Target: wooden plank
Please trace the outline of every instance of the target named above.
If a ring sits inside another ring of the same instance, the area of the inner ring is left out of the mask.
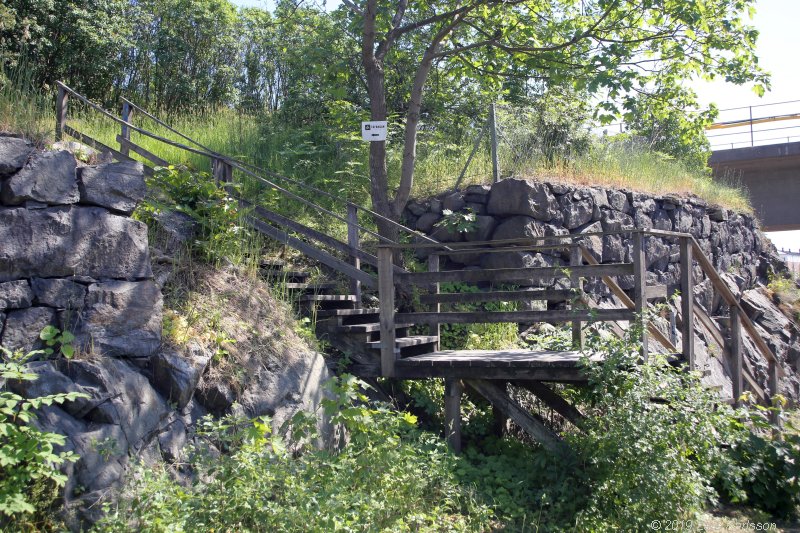
[[[347,210],[348,245],[351,251],[349,255],[351,264],[357,269],[361,270],[361,260],[358,253],[352,252],[360,249],[358,225],[358,214],[357,207],[353,204],[348,203]],[[351,279],[350,284],[351,293],[355,295],[357,299],[357,307],[361,307],[362,293],[361,283],[356,279]]]
[[[64,133],[93,148],[102,153],[110,153],[117,161],[127,161],[134,162],[135,160],[108,146],[76,130],[69,126],[65,125],[64,128]],[[145,165],[143,168],[145,175],[152,176],[154,172],[152,168]]]
[[[582,265],[581,250],[577,247],[573,247],[570,252],[570,282],[572,290],[581,295],[584,294],[583,279],[572,270]],[[584,345],[585,339],[581,320],[573,320],[571,324],[572,340],[572,347],[575,349],[582,349]],[[570,305],[575,311],[575,301]]]
[[[645,313],[647,306],[647,302],[644,296],[644,291],[646,287],[646,276],[647,272],[645,258],[643,236],[641,232],[635,232],[633,235],[633,248],[634,286],[634,311],[644,325],[642,333],[641,344],[641,352],[646,361],[649,355],[646,320]]]
[[[634,309],[635,305],[622,288],[610,277],[605,276],[601,279],[611,291],[624,305],[630,309]],[[668,351],[673,353],[677,352],[677,348],[654,324],[648,324],[648,332]],[[599,264],[592,254],[585,247],[581,247],[581,252],[584,260],[590,264]]]
[[[461,398],[463,391],[463,385],[460,380],[448,377],[445,381],[444,403],[445,417],[445,437],[453,452],[457,454],[461,453]]]
[[[589,322],[618,321],[634,321],[634,313],[627,309],[577,309],[575,310],[526,311],[492,312],[429,312],[397,313],[397,320],[416,324],[457,323],[503,323],[508,322],[519,323],[551,322],[556,323],[577,320]]]
[[[121,126],[121,136],[125,139],[129,141],[130,139],[130,130],[125,123],[129,123],[131,119],[132,111],[131,106],[129,102],[124,100],[123,102],[122,113],[121,117],[124,122]],[[120,143],[120,152],[125,155],[129,157],[129,148],[122,143]]]
[[[464,379],[500,380],[504,381],[513,380],[534,380],[546,382],[585,384],[587,380],[585,373],[579,368],[548,368],[526,367],[492,367],[440,366],[417,366],[405,364],[411,358],[405,358],[397,361],[395,368],[395,379],[421,379],[454,377]]]
[[[395,373],[395,364],[397,357],[397,349],[395,345],[395,287],[393,277],[393,251],[389,248],[378,248],[378,259],[380,314],[381,372],[384,377],[393,377]]]
[[[144,148],[137,145],[131,141],[122,137],[120,134],[115,137],[121,146],[137,154],[158,166],[164,167],[169,166],[168,162]]]
[[[569,299],[574,293],[568,289],[532,289],[530,290],[522,289],[515,291],[485,291],[465,293],[454,293],[426,294],[420,296],[420,302],[425,304],[438,303],[472,303],[506,301],[541,301],[545,300],[562,301]]]
[[[347,276],[357,278],[365,285],[369,287],[377,287],[377,281],[374,277],[367,273],[356,269],[347,263],[311,245],[291,236],[286,233],[252,216],[246,216],[245,218],[255,229],[280,242],[288,245],[294,248],[313,259],[314,259]]]
[[[667,285],[657,285],[653,286],[647,286],[644,292],[646,300],[650,300],[661,299],[665,300],[668,299],[667,289]]]
[[[681,331],[682,337],[682,344],[681,349],[684,359],[687,363],[690,370],[695,370],[696,366],[694,344],[695,336],[694,319],[693,266],[692,249],[690,241],[686,238],[680,239],[680,274],[682,321]]]
[[[485,380],[467,380],[466,385],[485,397],[491,403],[503,412],[525,431],[539,442],[547,449],[552,452],[560,452],[564,450],[564,445],[560,438],[549,430],[543,423],[509,397],[498,385]]]
[[[436,272],[406,273],[397,276],[398,283],[410,284],[421,286],[436,282],[471,282],[490,281],[497,282],[538,280],[552,278],[568,278],[573,275],[584,277],[621,276],[633,274],[633,264],[602,264],[600,265],[584,265],[580,266],[513,268],[486,270],[456,270]]]
[[[740,399],[743,393],[743,360],[741,330],[741,323],[739,317],[739,311],[738,307],[734,306],[730,308],[730,328],[731,336],[729,360],[732,385],[732,394],[735,407],[739,407],[741,403]]]
[[[543,402],[578,428],[581,424],[586,418],[580,411],[567,401],[560,395],[542,382],[536,381],[514,381],[513,384],[518,387],[528,390]]]

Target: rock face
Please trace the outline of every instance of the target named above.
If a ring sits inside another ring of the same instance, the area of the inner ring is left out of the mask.
[[[467,206],[485,206],[485,213],[478,217],[481,240],[504,240],[570,234],[611,233],[604,236],[587,235],[581,242],[598,261],[605,263],[631,262],[632,246],[629,236],[615,232],[633,229],[653,229],[688,233],[694,236],[715,267],[736,294],[741,294],[744,307],[763,333],[764,338],[785,365],[789,376],[781,385],[782,392],[793,399],[800,399],[800,380],[796,377],[800,366],[800,332],[758,286],[767,284],[770,274],[786,268],[779,260],[772,245],[759,230],[756,220],[750,215],[711,205],[696,197],[656,196],[636,192],[507,178],[493,185],[471,186],[460,192],[449,192],[434,198],[414,200],[404,214],[405,221],[444,243],[471,239],[469,233],[454,235],[435,227],[429,231],[430,221],[439,219],[441,207],[446,200],[449,205],[457,205],[455,198],[463,197]],[[492,254],[464,253],[450,256],[440,267],[444,270],[463,268],[513,268],[565,265],[568,258],[556,253],[505,252]],[[666,285],[668,294],[674,294],[680,284],[678,244],[660,237],[644,238],[649,285]],[[728,310],[709,282],[696,270],[695,301],[712,316],[724,315]],[[697,353],[715,380],[727,387],[724,366],[712,355],[714,341],[699,335]],[[766,387],[765,363],[749,340],[745,350],[757,371],[759,381]],[[611,296],[603,282],[587,280],[586,288],[601,304]],[[620,277],[617,281],[626,290],[632,288],[632,277]]]
[[[33,148],[29,142],[19,138],[12,137],[0,136],[0,180],[7,177],[22,169],[29,157],[33,152]]]

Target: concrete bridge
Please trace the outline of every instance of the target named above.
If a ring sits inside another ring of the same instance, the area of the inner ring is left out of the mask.
[[[781,144],[748,147],[714,151],[708,162],[715,178],[739,182],[747,189],[764,231],[800,230],[800,141]]]

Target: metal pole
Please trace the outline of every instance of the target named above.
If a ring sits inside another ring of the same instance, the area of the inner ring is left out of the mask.
[[[493,102],[490,107],[490,122],[491,144],[491,149],[493,172],[493,183],[497,183],[499,180],[500,172],[499,165],[498,148],[496,116],[495,104]]]

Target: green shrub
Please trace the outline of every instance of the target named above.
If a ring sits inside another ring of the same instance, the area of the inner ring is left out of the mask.
[[[0,389],[0,525],[12,520],[19,525],[28,520],[24,517],[38,511],[31,501],[34,486],[43,481],[50,481],[60,487],[64,485],[66,478],[57,468],[66,462],[74,462],[78,457],[72,452],[56,452],[55,447],[65,445],[65,436],[41,431],[31,425],[36,417],[34,410],[41,407],[89,397],[83,393],[72,392],[27,399],[8,391]],[[26,371],[24,362],[41,352],[36,351],[28,354],[14,353],[0,346],[0,353],[6,360],[0,359],[0,377],[4,380],[15,380],[32,381],[37,379],[37,375]]]

